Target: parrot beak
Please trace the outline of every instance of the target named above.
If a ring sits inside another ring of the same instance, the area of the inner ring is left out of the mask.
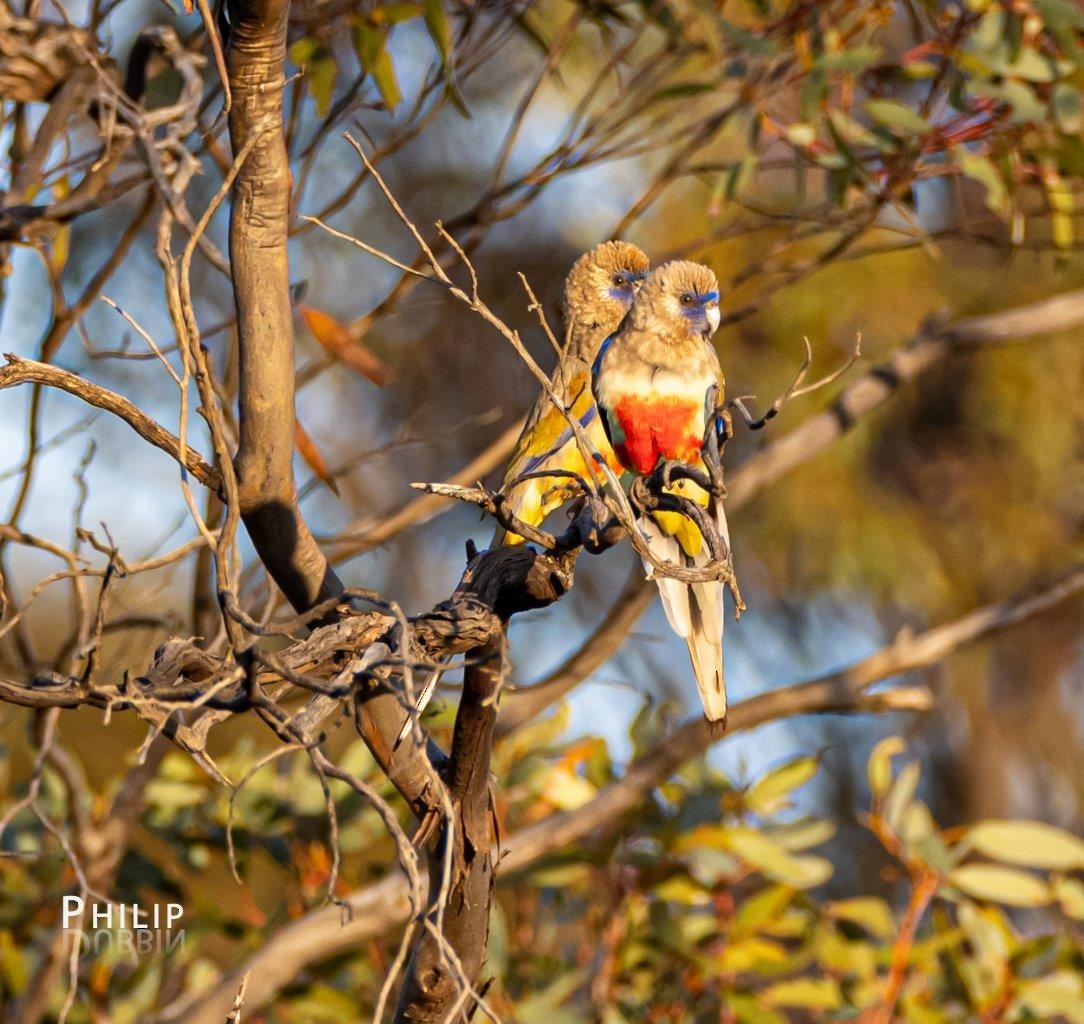
[[[710,329],[710,336],[716,332],[721,322],[721,313],[717,303],[710,303],[706,309],[706,314]]]

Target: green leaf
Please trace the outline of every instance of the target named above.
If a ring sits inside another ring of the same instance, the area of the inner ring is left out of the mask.
[[[876,952],[873,945],[863,940],[850,941],[836,929],[831,927],[821,927],[810,949],[826,972],[837,977],[847,977],[872,978],[876,976],[877,962]]]
[[[725,997],[727,1006],[740,1024],[787,1024],[787,1019],[782,1015],[761,1005],[756,996],[752,994],[739,992],[728,992]]]
[[[1052,896],[1049,886],[1032,875],[1014,869],[986,864],[968,864],[957,868],[948,875],[948,882],[968,896],[1009,906],[1028,907],[1044,906],[1051,901]]]
[[[762,890],[744,900],[737,909],[731,922],[730,933],[733,938],[741,938],[754,933],[763,925],[772,920],[786,909],[794,898],[796,891],[790,886],[776,885]]]
[[[1037,97],[1033,89],[1028,85],[1020,81],[1008,79],[996,83],[992,82],[974,81],[970,84],[970,90],[977,96],[995,99],[1011,107],[1011,119],[1015,122],[1042,122],[1046,115],[1046,107]]]
[[[669,86],[656,92],[646,101],[645,106],[649,106],[657,102],[685,98],[711,91],[715,88],[715,84],[708,82],[685,82]]]
[[[589,881],[591,875],[589,867],[583,863],[577,862],[559,863],[544,865],[534,870],[529,874],[532,885],[541,888],[566,889]]]
[[[1055,81],[1059,76],[1059,69],[1056,62],[1031,48],[1024,48],[1017,59],[1001,69],[1003,74],[1028,81],[1042,83],[1049,83]]]
[[[724,33],[746,50],[761,56],[774,56],[777,52],[777,46],[771,41],[750,32],[725,18],[719,17],[717,22]]]
[[[740,160],[731,163],[723,173],[720,185],[720,190],[727,199],[732,199],[740,193],[751,178],[758,164],[758,155],[754,152],[750,152]]]
[[[876,63],[881,57],[883,53],[882,47],[864,45],[830,54],[821,54],[814,63],[814,67],[830,71],[859,72]]]
[[[672,902],[687,906],[705,906],[711,904],[711,896],[701,885],[684,875],[675,875],[655,886],[653,892],[658,898],[668,902]]]
[[[1084,117],[1082,117],[1082,104],[1080,90],[1067,82],[1063,82],[1056,86],[1051,96],[1051,106],[1057,123],[1060,130],[1067,135],[1079,135],[1084,129]]]
[[[585,1013],[572,1009],[566,1010],[560,1006],[587,980],[588,972],[583,968],[558,975],[547,987],[537,990],[533,994],[517,1003],[515,1010],[515,1019],[522,1024],[561,1024],[565,1022],[589,1020]]]
[[[1000,216],[1006,215],[1009,211],[1009,196],[1007,187],[995,164],[987,157],[974,154],[959,146],[955,152],[961,171],[968,177],[982,184],[986,190],[985,201],[989,209]]]
[[[741,973],[756,970],[767,965],[778,965],[786,962],[788,955],[786,948],[780,944],[758,936],[751,936],[726,945],[718,957],[717,968],[725,973]]]
[[[746,806],[757,814],[768,815],[789,806],[788,795],[809,781],[817,772],[819,765],[819,759],[815,757],[800,757],[786,763],[771,771],[752,786],[746,793],[744,799]]]
[[[444,9],[441,0],[424,0],[424,21],[429,34],[439,54],[443,66],[447,64],[451,46],[451,27]]]
[[[395,24],[414,19],[423,13],[422,4],[417,2],[396,2],[383,4],[373,8],[372,15],[374,19],[387,24]]]
[[[12,993],[17,994],[23,990],[29,979],[30,974],[29,953],[19,949],[11,933],[4,929],[0,934],[0,976],[4,981],[6,986]]]
[[[1006,863],[1029,867],[1067,871],[1084,867],[1084,841],[1066,831],[1041,822],[1025,821],[991,820],[980,822],[968,829],[960,843],[968,850],[975,850],[989,857]]]
[[[387,32],[373,28],[357,17],[353,24],[352,34],[355,50],[362,68],[370,75],[380,94],[386,107],[393,111],[402,98],[393,63],[387,48]]]
[[[316,103],[316,112],[321,118],[327,114],[333,95],[334,85],[337,75],[337,66],[332,56],[327,53],[323,53],[309,61],[306,67],[306,76],[308,80],[309,89]]]
[[[926,120],[915,111],[903,104],[895,101],[882,99],[871,99],[866,102],[866,108],[871,117],[881,125],[896,131],[912,135],[922,135],[930,132],[930,126]]]
[[[339,992],[324,984],[318,983],[312,987],[308,993],[290,1003],[290,1009],[295,1019],[318,1024],[343,1024],[357,1018],[353,998],[345,993]]]
[[[288,52],[290,60],[298,66],[302,66],[309,62],[316,54],[319,48],[315,40],[308,37],[303,37],[291,45]]]
[[[834,1010],[842,1005],[842,995],[837,981],[826,978],[797,978],[776,983],[766,988],[762,995],[763,1001],[772,1007],[788,1007],[812,1010]]]
[[[338,71],[333,55],[312,38],[305,37],[292,44],[289,50],[290,61],[304,69],[309,91],[315,100],[318,115],[323,117],[329,108]]]

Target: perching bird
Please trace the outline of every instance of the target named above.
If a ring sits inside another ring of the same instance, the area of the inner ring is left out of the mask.
[[[625,471],[642,477],[651,474],[662,460],[673,460],[702,469],[708,391],[717,387],[715,409],[722,400],[723,379],[718,358],[709,340],[720,323],[719,288],[714,274],[707,267],[689,262],[672,262],[655,269],[644,282],[619,330],[604,342],[593,368],[593,392],[612,447]],[[686,640],[708,721],[724,720],[727,706],[722,654],[724,584],[716,581],[689,584],[656,574],[663,605],[671,627]],[[679,512],[655,512],[638,524],[651,551],[660,558],[687,566],[703,566],[711,557],[697,523]],[[729,551],[729,538],[722,502],[693,481],[679,480],[669,489],[706,507]]]
[[[565,280],[563,310],[567,334],[560,361],[550,380],[556,393],[582,425],[596,451],[617,465],[596,411],[591,391],[591,365],[603,341],[619,326],[648,270],[649,260],[637,246],[621,241],[607,241],[578,257]],[[513,515],[535,527],[551,512],[580,493],[575,481],[564,476],[535,477],[516,483],[521,474],[560,470],[589,479],[591,475],[566,416],[554,406],[549,394],[543,390],[528,416],[501,484]],[[444,667],[428,674],[415,701],[419,715],[429,703]],[[522,537],[506,532],[498,523],[490,548],[524,543]],[[411,731],[409,719],[401,731],[399,742]]]
[[[608,241],[583,254],[574,264],[565,281],[563,310],[566,327],[566,341],[559,365],[550,380],[556,392],[583,426],[589,440],[600,454],[610,455],[609,444],[594,409],[589,370],[602,342],[619,326],[648,270],[648,259],[637,246],[621,241]],[[500,487],[508,499],[509,509],[521,520],[536,527],[554,510],[580,493],[575,481],[566,476],[535,477],[515,483],[522,474],[562,471],[590,479],[591,475],[566,417],[543,391],[529,414]],[[490,546],[522,543],[524,539],[498,526]]]

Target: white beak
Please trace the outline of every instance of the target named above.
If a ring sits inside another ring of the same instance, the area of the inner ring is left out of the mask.
[[[720,325],[721,317],[721,313],[717,304],[712,304],[707,307],[706,314],[711,330],[711,334],[714,334]]]

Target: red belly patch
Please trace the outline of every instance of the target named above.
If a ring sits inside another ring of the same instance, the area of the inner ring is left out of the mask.
[[[683,398],[625,396],[617,399],[614,409],[615,417],[624,437],[615,449],[624,466],[642,475],[650,473],[661,459],[694,463],[699,456],[702,440],[699,421],[703,409]]]

